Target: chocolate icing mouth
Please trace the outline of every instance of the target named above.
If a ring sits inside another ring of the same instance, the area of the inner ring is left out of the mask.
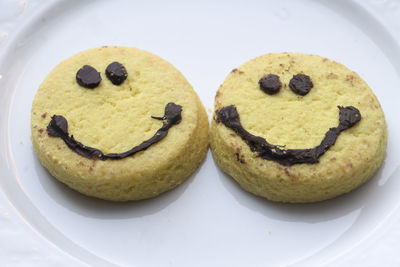
[[[239,115],[235,106],[231,105],[222,108],[216,111],[216,122],[221,123],[235,132],[245,141],[253,152],[257,152],[260,157],[267,160],[272,160],[286,166],[303,163],[318,163],[320,158],[331,146],[335,144],[337,138],[341,132],[352,127],[361,120],[361,115],[358,109],[352,106],[343,107],[339,105],[339,123],[337,127],[332,127],[326,132],[325,136],[319,145],[313,148],[305,149],[283,149],[284,146],[274,145],[269,143],[262,137],[253,135],[246,130],[241,124]]]
[[[112,159],[116,160],[125,158],[131,156],[140,151],[146,150],[147,148],[163,139],[168,133],[168,131],[171,127],[180,123],[182,118],[181,116],[182,106],[176,104],[171,102],[166,105],[165,108],[164,116],[160,117],[151,117],[155,119],[162,120],[163,124],[161,128],[157,130],[154,136],[129,150],[121,153],[113,153],[105,154],[99,149],[83,145],[83,144],[75,139],[72,134],[71,137],[68,132],[68,124],[67,119],[60,115],[53,115],[49,124],[47,127],[47,132],[49,136],[61,138],[71,150],[84,157],[91,159],[102,159],[100,160]]]

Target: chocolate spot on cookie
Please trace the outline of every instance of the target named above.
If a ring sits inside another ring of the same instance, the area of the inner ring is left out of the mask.
[[[114,62],[110,64],[109,64],[106,69],[105,72],[108,79],[115,85],[119,85],[123,83],[126,79],[128,75],[126,70],[124,66],[120,63],[118,62]]]
[[[245,161],[243,155],[242,156],[239,152],[235,152],[236,157],[237,161],[238,161],[242,164],[245,164]]]
[[[309,76],[307,75],[302,74],[298,74],[293,76],[289,83],[289,86],[294,93],[304,96],[305,95],[310,91],[313,86],[313,84]]]
[[[346,75],[345,81],[349,83],[353,86],[354,86],[354,81],[355,77],[352,75]]]
[[[236,158],[238,162],[240,159],[239,157],[239,153],[237,152],[235,152]]]
[[[239,70],[236,68],[231,71],[233,73],[243,74],[244,72]]]
[[[337,79],[338,77],[338,75],[331,72],[332,73],[330,73],[326,76],[328,80],[329,79]]]
[[[353,165],[350,161],[347,165],[350,169],[353,168]]]
[[[102,80],[99,72],[94,68],[88,65],[84,65],[81,69],[79,69],[76,75],[76,79],[77,83],[83,87],[87,88],[92,89],[98,86],[101,81]]]
[[[278,93],[282,86],[282,84],[280,80],[278,75],[272,74],[268,74],[259,80],[260,89],[266,93],[271,95],[274,94]]]
[[[42,118],[46,118],[47,114],[47,112],[43,113],[41,116]]]

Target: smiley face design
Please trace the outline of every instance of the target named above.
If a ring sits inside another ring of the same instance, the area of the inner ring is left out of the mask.
[[[181,122],[181,117],[182,107],[173,103],[168,103],[165,108],[164,116],[160,117],[151,116],[152,118],[164,121],[163,125],[154,135],[154,136],[129,150],[121,153],[111,153],[105,154],[99,149],[84,145],[68,134],[68,120],[61,115],[53,115],[49,124],[47,127],[47,131],[49,136],[61,138],[70,149],[82,156],[92,159],[100,159],[104,160],[109,159],[122,159],[133,155],[147,148],[163,139],[168,133],[170,127]],[[76,76],[77,83],[83,87],[93,89],[99,85],[102,79],[99,72],[94,68],[88,65],[86,65],[79,69]],[[121,85],[127,77],[127,73],[125,67],[118,62],[113,62],[107,66],[105,73],[110,82],[115,85]]]
[[[386,124],[380,104],[366,83],[356,74],[340,64],[318,56],[293,53],[282,53],[265,55],[254,59],[233,70],[218,90],[215,100],[215,111],[211,131],[211,146],[215,160],[222,170],[231,176],[247,191],[274,201],[291,202],[313,202],[331,198],[354,189],[373,175],[382,162],[386,145]]]
[[[284,145],[274,145],[269,143],[262,137],[253,135],[243,128],[240,122],[239,115],[234,104],[223,108],[216,111],[216,121],[221,122],[227,127],[231,128],[234,131],[247,143],[252,151],[256,151],[262,158],[276,161],[283,165],[290,165],[302,163],[318,163],[320,158],[335,142],[341,132],[354,126],[361,119],[361,115],[358,109],[352,106],[344,107],[338,106],[339,110],[339,123],[337,127],[332,127],[326,132],[325,136],[319,145],[313,148],[307,149],[283,149]],[[313,85],[309,76],[302,74],[296,74],[290,81],[289,85],[293,92],[297,93],[303,96],[307,94]],[[263,91],[269,94],[274,94],[280,91],[281,85],[279,80],[279,76],[273,74],[269,74],[259,80],[260,87]]]
[[[197,167],[205,155],[208,143],[207,116],[198,97],[181,73],[170,64],[157,56],[135,48],[117,47],[100,47],[81,52],[62,62],[52,70],[40,86],[32,105],[31,118],[32,143],[42,165],[57,179],[83,194],[109,200],[119,201],[143,199],[155,196],[175,187],[188,177]]]

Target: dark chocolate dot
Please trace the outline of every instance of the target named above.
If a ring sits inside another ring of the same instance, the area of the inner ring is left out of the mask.
[[[304,96],[305,95],[310,91],[313,86],[313,84],[309,76],[307,75],[302,74],[298,74],[293,76],[289,83],[289,86],[294,93]]]
[[[105,72],[108,79],[115,85],[119,85],[123,83],[127,77],[127,72],[124,66],[118,62],[114,62],[110,64],[107,67]]]
[[[278,93],[282,86],[281,82],[278,75],[272,74],[268,74],[259,80],[260,89],[264,91],[266,93],[271,95],[274,94]]]
[[[99,72],[94,68],[88,65],[84,65],[81,69],[79,69],[76,75],[76,79],[79,85],[83,86],[83,87],[92,89],[98,86],[101,81],[102,80]]]

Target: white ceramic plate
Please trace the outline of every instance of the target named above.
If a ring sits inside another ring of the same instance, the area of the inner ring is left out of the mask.
[[[399,170],[400,150],[398,114],[400,99],[400,54],[398,42],[383,25],[360,5],[351,1],[206,1],[192,2],[175,0],[165,1],[58,1],[41,3],[21,20],[2,48],[0,56],[0,186],[2,190],[0,222],[1,247],[12,247],[0,259],[4,265],[56,264],[73,265],[80,263],[96,266],[122,265],[128,266],[285,266],[293,264],[297,266],[316,266],[341,262],[372,263],[374,259],[379,263],[389,259],[379,258],[392,248],[385,248],[370,260],[366,255],[373,255],[379,239],[385,231],[399,232],[400,225],[396,226],[393,220],[400,217],[400,175]],[[52,68],[62,60],[82,50],[103,45],[134,46],[154,53],[169,61],[180,70],[194,87],[211,114],[215,92],[231,70],[251,58],[270,52],[294,51],[321,55],[339,61],[358,73],[372,87],[383,107],[389,127],[388,149],[384,164],[372,180],[353,192],[333,200],[307,205],[288,205],[273,203],[246,193],[216,167],[210,152],[198,171],[179,187],[154,199],[127,203],[112,203],[85,197],[71,190],[51,177],[40,164],[33,151],[30,139],[30,107],[38,86]],[[23,246],[25,237],[31,249]],[[400,248],[400,241],[391,244]],[[32,235],[40,238],[32,241]]]

